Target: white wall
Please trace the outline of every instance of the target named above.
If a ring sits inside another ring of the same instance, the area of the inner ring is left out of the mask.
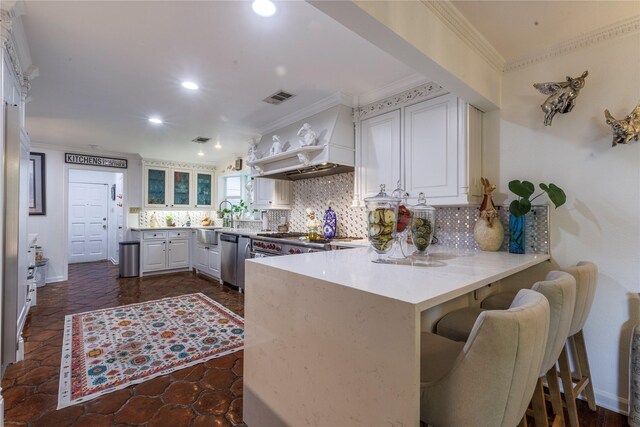
[[[28,222],[28,233],[39,233],[38,241],[44,248],[46,257],[50,259],[48,267],[47,278],[48,283],[66,280],[68,259],[67,248],[67,231],[66,206],[67,202],[65,192],[68,181],[67,174],[69,169],[76,169],[119,172],[124,173],[124,211],[128,213],[128,207],[141,207],[142,177],[141,159],[137,156],[128,156],[108,154],[103,155],[128,159],[128,169],[124,169],[93,167],[87,167],[76,165],[68,165],[64,163],[64,147],[59,149],[48,146],[40,146],[34,143],[32,147],[32,152],[43,152],[46,156],[45,174],[46,184],[46,216],[30,216]],[[86,154],[102,155],[98,151]],[[83,151],[77,150],[68,150],[77,153]]]
[[[507,193],[507,183],[513,179],[526,179],[535,183],[554,182],[566,191],[568,198],[566,205],[551,213],[552,258],[562,267],[583,260],[594,261],[599,267],[598,286],[593,307],[585,328],[586,339],[598,404],[622,412],[626,411],[629,334],[633,323],[639,320],[635,302],[640,288],[640,145],[636,142],[626,146],[611,147],[611,131],[604,119],[603,110],[608,109],[617,119],[626,116],[640,101],[640,38],[637,33],[623,38],[615,39],[504,74],[502,110],[487,113],[483,175],[498,183],[498,192]],[[539,106],[547,98],[532,87],[535,82],[564,80],[566,75],[578,76],[586,69],[589,74],[572,113],[555,115],[552,127],[543,127],[543,114]],[[516,276],[513,281],[529,286],[534,274]]]

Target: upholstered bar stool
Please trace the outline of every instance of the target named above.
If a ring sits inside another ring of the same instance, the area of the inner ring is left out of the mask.
[[[549,304],[543,294],[527,289],[519,291],[509,310],[485,311],[478,316],[466,343],[459,343],[431,333],[423,333],[421,338],[421,419],[432,426],[490,426],[513,427],[522,419],[535,388],[545,353],[546,342],[549,332]]]
[[[582,261],[575,266],[563,269],[575,277],[577,285],[576,304],[574,314],[569,332],[569,338],[566,343],[558,361],[559,369],[564,391],[570,427],[579,427],[576,399],[582,392],[587,400],[589,408],[593,411],[597,410],[595,397],[584,336],[583,328],[588,316],[594,299],[597,277],[597,267],[594,263]],[[574,378],[571,372],[568,354],[569,342],[571,342],[573,348],[576,377]]]
[[[576,300],[576,280],[572,275],[565,272],[552,271],[547,274],[545,281],[536,282],[531,289],[547,297],[550,307],[550,324],[549,335],[546,346],[544,359],[537,383],[535,393],[532,400],[533,414],[537,426],[548,425],[542,379],[546,376],[549,387],[550,396],[554,414],[554,423],[564,424],[564,419],[556,369],[555,365],[562,352],[569,333],[572,322]],[[468,335],[470,330],[468,325],[472,316],[485,311],[477,308],[464,308],[452,312],[443,317],[438,323],[436,327],[437,334],[450,339],[457,339]]]

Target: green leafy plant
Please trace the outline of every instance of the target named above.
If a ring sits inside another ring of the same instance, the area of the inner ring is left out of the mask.
[[[528,181],[513,180],[509,182],[508,187],[514,194],[518,196],[517,200],[512,201],[509,207],[509,211],[513,216],[518,217],[523,216],[531,210],[531,202],[543,194],[546,193],[551,201],[555,206],[557,208],[563,205],[566,201],[566,196],[563,190],[554,184],[552,183],[547,184],[541,183],[539,185],[540,189],[544,191],[529,199],[535,191],[535,185]]]
[[[224,214],[228,214],[232,212],[231,211],[229,208],[223,208],[221,212]]]
[[[171,215],[167,215],[165,218],[168,224],[169,223],[173,223],[173,217]]]
[[[234,204],[232,206],[232,211],[235,213],[242,213],[247,211],[248,207],[244,202],[243,200],[240,200],[238,205]]]

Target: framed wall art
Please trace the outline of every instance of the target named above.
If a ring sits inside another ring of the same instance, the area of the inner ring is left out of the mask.
[[[45,179],[45,153],[30,153],[29,170],[29,215],[46,215]]]

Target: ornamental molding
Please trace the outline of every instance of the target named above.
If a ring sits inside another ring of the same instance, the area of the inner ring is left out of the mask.
[[[177,162],[161,160],[143,159],[142,162],[143,166],[148,166],[165,167],[172,168],[189,169],[209,171],[214,172],[216,171],[216,167],[212,165],[200,164],[184,162]]]
[[[433,13],[452,31],[463,41],[475,51],[493,68],[497,71],[502,72],[505,66],[505,60],[499,52],[486,39],[462,14],[450,1],[426,0],[422,0],[422,3]]]
[[[635,16],[587,33],[580,36],[552,46],[543,50],[513,61],[507,63],[505,67],[505,72],[518,70],[531,65],[570,53],[576,50],[588,47],[603,42],[626,36],[640,31],[640,16]]]
[[[0,38],[2,42],[2,47],[5,49],[10,67],[22,89],[23,95],[26,97],[31,88],[31,84],[29,80],[29,76],[25,73],[19,59],[15,42],[12,32],[12,20],[14,17],[13,13],[3,9],[0,12]]]
[[[357,121],[361,120],[391,111],[400,107],[405,106],[436,97],[448,93],[440,86],[432,81],[401,93],[367,105],[360,107],[354,109],[354,120]]]

